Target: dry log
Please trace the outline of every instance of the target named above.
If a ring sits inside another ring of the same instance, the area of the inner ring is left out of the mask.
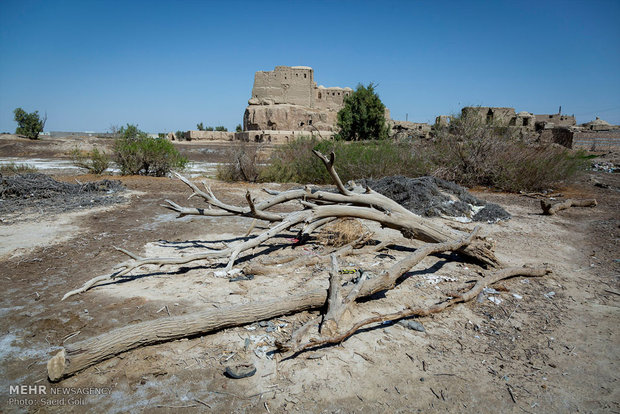
[[[302,311],[319,308],[324,305],[328,295],[326,289],[317,289],[312,291],[290,296],[283,299],[252,303],[220,309],[207,310],[188,315],[163,318],[122,327],[96,337],[67,345],[47,362],[48,377],[52,381],[57,381],[118,354],[138,347],[197,335]],[[457,241],[426,245],[396,264],[376,278],[365,281],[359,292],[358,297],[369,296],[380,291],[392,289],[398,278],[407,272],[427,256],[434,253],[457,250],[471,243],[480,229],[477,227],[467,238]]]
[[[573,207],[593,207],[597,206],[597,201],[594,199],[585,199],[581,200],[567,199],[567,200],[553,204],[546,200],[540,200],[541,207],[543,211],[543,215],[554,215],[559,211]]]

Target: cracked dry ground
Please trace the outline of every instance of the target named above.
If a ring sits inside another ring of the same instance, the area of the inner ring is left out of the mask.
[[[542,279],[516,278],[499,283],[498,305],[487,297],[420,320],[427,332],[421,333],[396,324],[363,329],[340,345],[313,350],[288,360],[264,355],[273,337],[285,334],[311,316],[307,313],[285,316],[266,326],[255,324],[188,339],[135,349],[89,368],[53,387],[107,387],[111,395],[86,395],[83,406],[49,406],[38,404],[25,408],[9,403],[9,384],[46,384],[45,363],[59,345],[87,338],[133,323],[285,295],[300,290],[329,284],[325,268],[283,269],[280,274],[236,282],[213,277],[213,266],[202,262],[181,267],[145,268],[132,281],[99,287],[60,303],[62,295],[96,275],[106,273],[125,258],[111,247],[115,245],[143,254],[182,254],[215,245],[218,240],[231,240],[245,233],[252,221],[238,218],[176,218],[159,204],[166,198],[185,205],[188,193],[184,185],[177,180],[135,177],[121,179],[132,192],[124,205],[39,218],[35,225],[18,224],[2,227],[2,245],[24,237],[32,239],[26,248],[9,252],[0,259],[2,383],[0,405],[2,412],[344,412],[620,412],[618,377],[619,230],[620,183],[616,174],[592,173],[611,188],[595,188],[586,179],[562,192],[568,197],[597,197],[598,208],[573,208],[550,217],[541,216],[538,200],[521,196],[477,191],[476,196],[502,205],[514,216],[509,222],[483,226],[482,234],[495,240],[497,256],[509,265],[549,263],[555,272]],[[407,303],[438,300],[444,293],[460,287],[481,269],[452,255],[439,255],[426,258],[393,290],[361,304],[366,313],[399,311]],[[407,249],[389,251],[392,256],[347,258],[342,265],[380,269],[403,257],[418,244],[406,242]],[[222,375],[227,364],[251,361],[258,367],[256,375],[235,381]],[[242,204],[246,186],[211,182],[213,190],[224,200]],[[290,244],[289,235],[283,235],[276,243]],[[389,231],[373,228],[376,238]],[[260,187],[248,185],[257,196]],[[306,255],[309,248],[293,251]]]

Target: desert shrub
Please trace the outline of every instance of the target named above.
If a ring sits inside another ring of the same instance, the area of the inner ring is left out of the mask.
[[[111,159],[105,151],[100,151],[96,148],[89,152],[80,151],[78,148],[74,148],[71,154],[72,161],[74,165],[79,167],[84,168],[93,174],[101,174],[109,167]]]
[[[303,137],[303,136],[294,140],[275,148],[269,160],[269,165],[262,170],[260,176],[260,181],[277,182],[322,183],[329,182],[329,176],[322,163],[311,151],[319,145],[320,141],[313,137]]]
[[[260,155],[261,145],[240,141],[226,151],[226,158],[232,161],[219,165],[217,169],[216,178],[225,181],[241,181],[254,182],[258,181],[260,175],[263,168],[260,162]]]
[[[27,164],[19,164],[12,162],[4,164],[0,164],[0,175],[5,175],[7,176],[20,174],[35,173],[39,171],[31,165]]]
[[[431,172],[435,176],[467,186],[486,186],[507,191],[535,191],[547,188],[556,182],[568,179],[584,168],[586,164],[583,155],[553,144],[548,145],[529,144],[519,139],[512,129],[495,125],[473,115],[453,116],[449,126],[438,129],[434,140],[422,144],[421,152],[432,164]]]
[[[181,155],[171,142],[165,139],[151,138],[144,132],[139,130],[135,125],[128,124],[126,127],[121,128],[120,133],[121,137],[116,140],[114,146],[114,157],[123,175],[139,175],[164,176],[173,169],[183,169],[189,160]]]
[[[548,189],[553,185],[570,178],[586,168],[588,161],[583,151],[575,152],[555,145],[537,146],[528,146],[522,143],[513,143],[506,152],[498,153],[488,185],[494,188],[512,192],[525,191],[538,191]]]
[[[275,149],[270,160],[270,164],[261,172],[261,181],[313,183],[331,183],[331,179],[322,162],[312,153],[312,149],[316,149],[325,154],[335,151],[338,173],[343,181],[365,178],[378,178],[389,175],[407,175],[414,176],[426,174],[429,170],[430,164],[419,155],[416,146],[411,142],[398,142],[387,140],[380,140],[351,142],[335,141],[321,141],[313,137],[302,137]]]

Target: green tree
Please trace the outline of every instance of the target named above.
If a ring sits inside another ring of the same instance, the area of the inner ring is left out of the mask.
[[[16,134],[23,135],[31,139],[37,139],[39,135],[43,130],[47,119],[46,115],[42,120],[37,111],[30,113],[25,112],[22,108],[16,108],[14,111],[14,120],[17,122],[18,126],[16,130]]]
[[[203,130],[208,131],[214,131],[214,128],[210,126],[208,126]]]
[[[386,124],[385,113],[385,106],[381,101],[372,82],[366,87],[360,83],[351,95],[345,97],[344,102],[344,106],[339,112],[337,116],[337,125],[339,129],[338,138],[352,141],[376,139],[384,139],[388,138],[388,128]]]
[[[236,127],[236,132],[242,132],[243,130],[241,123],[240,125],[239,123]]]
[[[197,129],[200,131],[204,131],[205,129],[202,122],[198,124],[197,125]]]
[[[228,131],[226,127],[222,126],[216,126],[215,129],[215,131],[227,132]]]

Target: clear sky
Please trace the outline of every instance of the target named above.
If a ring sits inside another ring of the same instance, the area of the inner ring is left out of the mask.
[[[604,1],[307,1],[130,1],[58,1],[0,0],[0,132],[16,130],[12,112],[16,107],[48,114],[47,130],[78,131],[107,131],[111,125],[134,123],[147,132],[158,132],[195,129],[197,123],[226,126],[231,130],[240,123],[250,95],[255,70],[272,70],[277,65],[302,65],[314,67],[316,83],[326,86],[354,87],[359,83],[376,82],[377,91],[395,119],[432,123],[436,115],[456,113],[465,105],[508,106],[535,113],[556,113],[561,104],[563,113],[576,115],[579,123],[598,117],[620,125],[620,0]]]

